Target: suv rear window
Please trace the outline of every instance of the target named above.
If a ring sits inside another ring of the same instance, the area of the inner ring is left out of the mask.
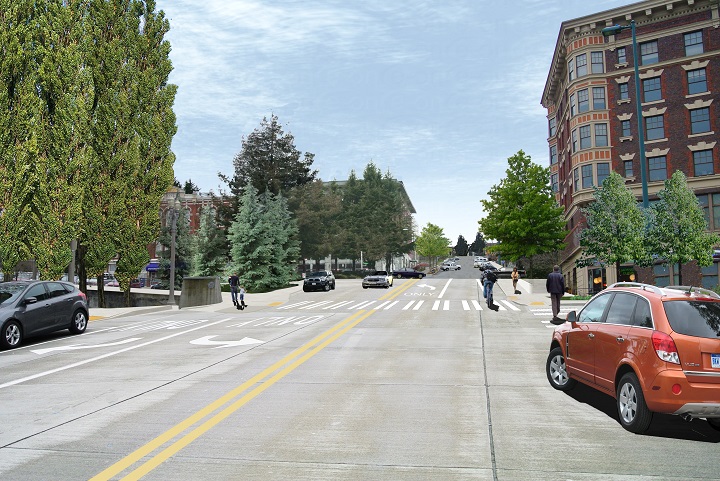
[[[678,333],[696,337],[709,338],[720,338],[720,302],[700,301],[691,301],[680,300],[676,301],[666,301],[663,303],[666,315],[673,330]]]

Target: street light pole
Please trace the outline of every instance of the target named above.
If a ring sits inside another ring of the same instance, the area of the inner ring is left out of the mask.
[[[176,306],[174,289],[175,285],[175,272],[176,242],[178,207],[179,203],[176,197],[171,210],[171,235],[170,258],[170,270],[169,289],[168,306]]]
[[[642,195],[643,208],[647,209],[649,204],[648,201],[647,171],[645,155],[645,141],[641,102],[640,89],[639,62],[636,34],[636,24],[635,20],[631,20],[629,26],[623,26],[617,25],[604,28],[601,32],[604,37],[615,35],[623,30],[630,29],[632,38],[632,44],[634,71],[634,75],[636,102],[636,109],[638,132]]]

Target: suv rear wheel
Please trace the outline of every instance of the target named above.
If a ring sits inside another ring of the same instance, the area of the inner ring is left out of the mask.
[[[644,433],[648,429],[652,419],[652,413],[648,408],[644,400],[644,396],[639,382],[637,376],[633,372],[623,375],[617,387],[617,405],[620,421],[623,427],[629,431],[638,434]]]

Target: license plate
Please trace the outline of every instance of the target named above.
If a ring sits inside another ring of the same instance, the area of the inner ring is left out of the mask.
[[[314,286],[318,283],[312,282],[311,285]]]
[[[714,368],[720,368],[720,354],[711,354],[711,367]]]

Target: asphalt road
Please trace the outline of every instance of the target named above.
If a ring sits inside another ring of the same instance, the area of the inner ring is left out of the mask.
[[[550,336],[546,315],[538,308],[513,302],[496,292],[502,310],[493,312],[484,307],[476,269],[468,268],[419,280],[397,280],[391,289],[362,289],[359,281],[339,281],[334,292],[295,293],[285,302],[241,312],[234,309],[168,311],[93,321],[83,336],[58,335],[31,342],[19,349],[0,353],[0,477],[9,480],[78,480],[97,479],[205,480],[718,480],[720,434],[699,420],[687,423],[673,416],[656,416],[647,435],[628,434],[617,421],[613,399],[580,386],[566,395],[550,388],[544,370]]]

